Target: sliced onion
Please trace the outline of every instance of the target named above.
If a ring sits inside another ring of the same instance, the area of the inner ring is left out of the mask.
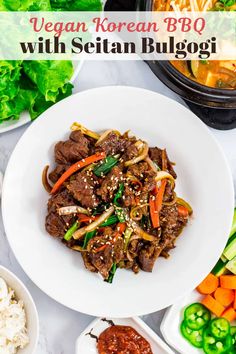
[[[158,170],[155,164],[150,158],[148,155],[145,159],[145,160],[149,165],[152,170],[156,173],[158,172]]]
[[[177,196],[175,192],[173,192],[173,199],[169,202],[164,202],[163,200],[162,204],[168,206],[174,205],[177,201]]]
[[[188,211],[190,216],[193,212],[193,210],[189,203],[188,203],[183,199],[178,197],[176,201],[177,203],[178,204],[184,206]]]
[[[169,179],[172,185],[172,188],[174,188],[175,184],[175,180],[173,176],[169,173],[165,171],[159,171],[158,170],[157,175],[155,178],[156,182],[158,182],[164,179]]]
[[[95,145],[96,146],[97,146],[109,135],[112,131],[112,129],[108,129],[110,130],[107,130],[103,133],[102,134],[97,141]]]
[[[152,242],[157,240],[157,238],[153,235],[149,234],[139,227],[139,225],[134,221],[130,221],[133,223],[131,224],[134,230],[137,234],[137,235],[141,236],[141,238],[147,241],[148,241]]]
[[[132,255],[131,257],[130,253],[127,248],[126,254],[127,258],[130,262],[134,262],[134,258],[136,257],[132,258]]]
[[[51,193],[52,187],[48,181],[47,174],[48,176],[48,173],[49,165],[48,165],[44,167],[42,174],[42,183],[45,189],[48,193]]]
[[[119,136],[121,135],[119,131],[111,129],[107,130],[100,136],[100,137],[96,143],[95,146],[97,146],[103,141],[104,141],[107,136],[112,132],[113,132],[117,135]]]
[[[100,137],[100,135],[95,132],[92,131],[88,129],[82,125],[76,122],[74,122],[71,126],[71,130],[74,131],[79,130],[84,134],[96,140],[98,140]]]
[[[145,142],[142,143],[142,148],[140,148],[141,152],[139,156],[135,157],[134,158],[130,160],[125,162],[125,166],[127,167],[137,163],[143,160],[147,157],[149,148],[147,143]]]
[[[129,242],[133,242],[131,241],[135,240],[141,239],[141,236],[139,235],[133,234],[135,235],[132,235]]]
[[[98,226],[108,219],[108,217],[112,215],[114,212],[115,209],[112,205],[111,207],[95,220],[95,221],[88,225],[79,229],[73,234],[73,238],[75,239],[79,239],[85,234],[88,232],[95,230]]]
[[[148,203],[144,203],[146,204],[135,206],[137,207],[133,207],[130,212],[130,216],[132,220],[137,221],[141,220],[141,219],[143,215],[144,214],[140,211],[138,210],[143,208],[149,206],[149,204]],[[135,216],[135,214],[136,212],[140,214],[139,216]]]
[[[71,247],[70,248],[78,252],[87,252],[87,250],[80,246],[76,245],[75,245]]]
[[[59,215],[68,215],[73,214],[80,213],[84,214],[89,215],[89,214],[88,210],[79,206],[73,205],[75,206],[68,206],[59,208],[58,211]]]

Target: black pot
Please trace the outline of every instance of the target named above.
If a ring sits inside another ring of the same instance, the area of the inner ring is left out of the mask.
[[[169,61],[148,61],[147,63],[156,76],[168,87],[173,91],[182,97],[191,110],[202,120],[208,125],[216,129],[226,130],[229,129],[236,128],[236,90],[217,89],[208,87],[189,79],[183,75],[171,65]],[[153,5],[153,0],[108,0],[106,6],[106,11],[136,11],[152,11]]]

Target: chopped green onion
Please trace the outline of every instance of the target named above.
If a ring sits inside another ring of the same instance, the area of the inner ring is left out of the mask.
[[[109,156],[105,158],[101,164],[96,166],[93,170],[94,174],[99,177],[100,177],[105,174],[106,174],[117,164],[118,160],[117,158],[110,156]]]
[[[210,62],[207,60],[200,60],[201,64],[208,64]]]
[[[125,216],[123,209],[124,208],[118,207],[115,209],[116,216],[118,217],[119,221],[119,222],[124,223],[126,221]]]
[[[124,189],[124,183],[121,183],[117,192],[114,198],[114,203],[116,206],[120,206],[119,200],[122,196]]]
[[[100,227],[104,227],[109,226],[115,224],[119,221],[118,217],[115,215],[111,215],[108,219],[101,224]]]
[[[72,238],[73,234],[78,228],[80,224],[77,220],[67,231],[64,236],[64,238],[67,242],[68,241]]]
[[[124,235],[124,249],[126,252],[129,242],[129,241],[133,231],[131,228],[126,228]]]
[[[112,266],[111,270],[110,271],[108,279],[105,281],[111,284],[113,281],[114,276],[117,269],[117,265],[114,263]]]
[[[87,247],[88,242],[96,235],[96,230],[94,230],[90,232],[87,232],[85,236],[83,245],[83,249],[86,249]]]

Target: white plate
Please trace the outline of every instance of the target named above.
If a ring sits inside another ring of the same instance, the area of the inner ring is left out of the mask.
[[[32,121],[31,120],[29,113],[26,111],[24,112],[22,112],[20,117],[19,120],[12,120],[6,121],[0,124],[0,134],[6,132],[20,127]],[[83,64],[83,61],[73,61],[73,65],[74,71],[73,75],[70,81],[72,83],[74,82],[80,71]]]
[[[7,285],[13,289],[18,300],[22,300],[24,304],[24,308],[26,313],[27,329],[28,334],[29,338],[29,344],[24,348],[17,351],[17,354],[31,354],[35,353],[38,341],[39,331],[39,322],[37,310],[34,302],[29,292],[23,283],[14,274],[4,267],[0,265],[0,276],[6,281]]]
[[[149,313],[165,308],[194,289],[204,276],[209,272],[216,262],[224,247],[231,227],[234,203],[233,186],[230,171],[222,152],[206,126],[194,115],[183,106],[161,95],[142,89],[122,87],[104,87],[83,92],[72,96],[53,106],[31,125],[19,141],[12,155],[7,168],[3,185],[2,204],[4,224],[9,242],[20,264],[32,280],[45,292],[59,302],[75,310],[100,317],[104,316],[115,317],[130,317]],[[99,276],[86,270],[80,255],[70,250],[46,233],[44,226],[48,196],[41,185],[41,174],[45,165],[53,163],[53,146],[59,140],[68,137],[70,124],[76,120],[96,131],[100,131],[110,128],[115,128],[123,132],[131,128],[138,136],[149,142],[150,146],[166,147],[171,159],[177,163],[176,170],[178,175],[177,186],[178,194],[188,200],[193,207],[194,217],[178,240],[176,249],[171,251],[171,257],[167,260],[159,258],[152,273],[139,272],[138,276],[127,270],[118,270],[112,285],[102,281]]]
[[[184,309],[191,304],[196,302],[200,302],[205,297],[199,294],[195,289],[194,291],[184,298],[176,303],[167,310],[162,321],[160,330],[165,340],[169,344],[181,354],[203,354],[203,349],[198,349],[192,346],[188,341],[184,339],[180,331],[180,325],[183,319],[184,313]]]
[[[148,341],[152,348],[153,354],[175,354],[160,337],[153,331],[139,318],[135,317],[136,318],[129,318],[125,319],[123,318],[119,319],[105,318],[105,320],[112,321],[116,325],[120,325],[129,326],[133,328]],[[88,333],[92,333],[94,335],[98,337],[104,330],[110,326],[108,322],[104,321],[104,318],[98,318],[91,323],[83,332],[78,338],[76,342],[76,354],[97,354],[98,352],[96,346],[96,338],[92,338]]]

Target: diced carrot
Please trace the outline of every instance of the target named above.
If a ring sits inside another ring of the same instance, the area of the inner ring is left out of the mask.
[[[230,322],[234,321],[236,318],[236,314],[235,310],[231,307],[227,309],[226,309],[221,316],[222,317],[223,317],[229,321]]]
[[[232,304],[235,298],[235,294],[234,290],[229,289],[225,289],[220,287],[218,288],[217,288],[214,294],[215,299],[224,306],[227,307]]]
[[[217,277],[211,273],[199,284],[199,286],[195,289],[201,294],[211,294],[217,289],[219,285],[219,281],[218,277]]]
[[[224,275],[220,276],[220,283],[222,288],[229,289],[236,289],[236,276],[234,275]]]
[[[220,317],[224,311],[225,310],[224,306],[214,299],[211,295],[206,295],[202,301],[202,304],[207,308],[214,314],[218,317]]]

